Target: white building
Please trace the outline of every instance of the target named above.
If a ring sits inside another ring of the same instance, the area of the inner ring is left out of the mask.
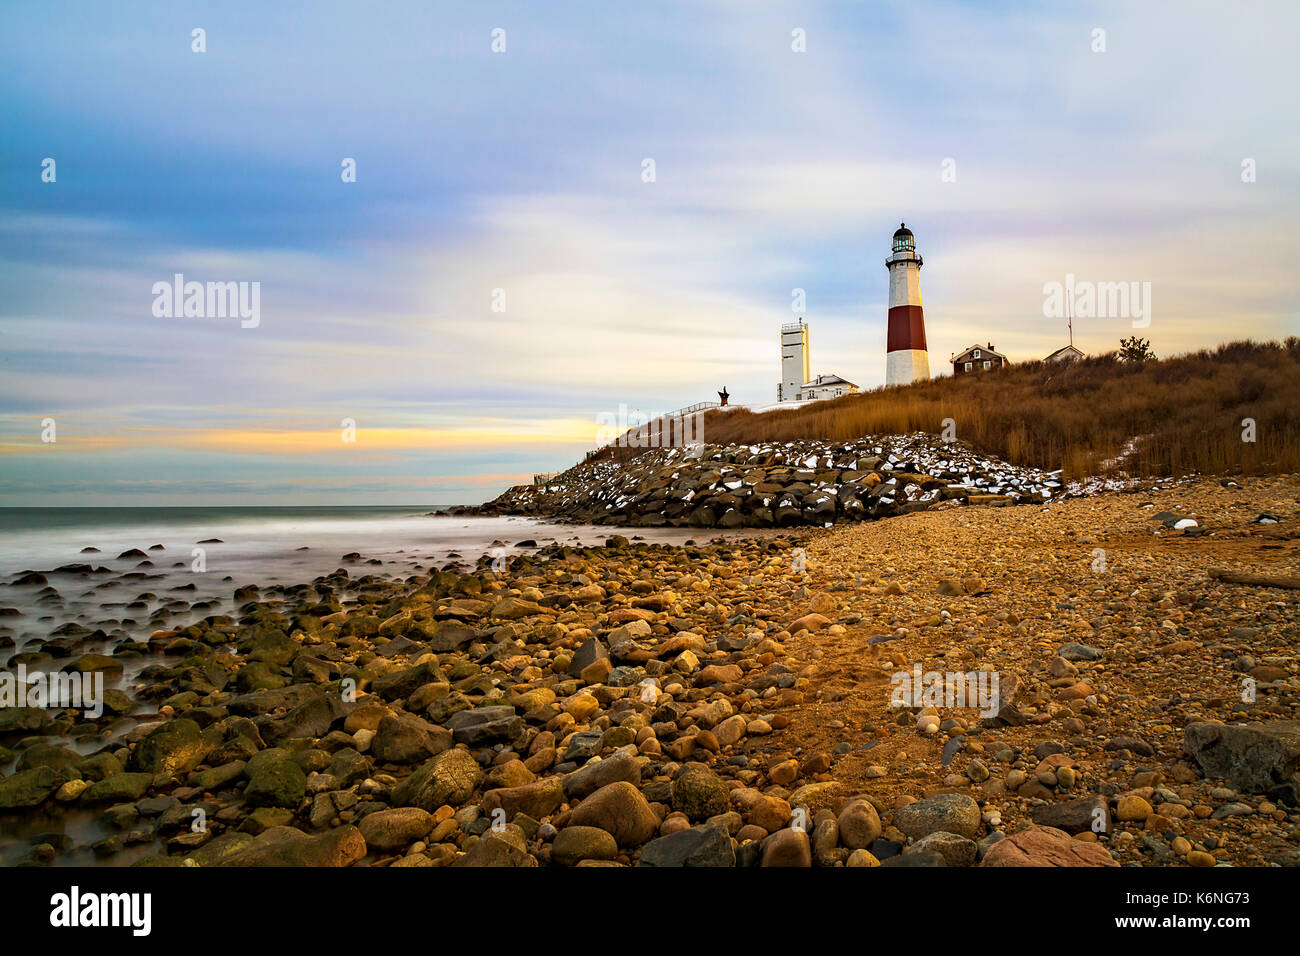
[[[1042,360],[1045,362],[1070,362],[1084,357],[1084,353],[1070,343],[1047,356]]]
[[[810,326],[801,319],[798,323],[782,325],[781,332],[782,381],[778,385],[777,403],[802,402],[836,397],[857,392],[859,387],[837,375],[820,375],[813,379],[810,374]]]
[[[781,328],[781,355],[782,379],[778,386],[778,401],[796,401],[801,399],[796,397],[810,377],[810,328],[801,318],[798,323],[785,324]]]
[[[801,391],[805,400],[817,400],[837,397],[858,392],[858,386],[837,375],[818,375],[815,379],[804,384]]]

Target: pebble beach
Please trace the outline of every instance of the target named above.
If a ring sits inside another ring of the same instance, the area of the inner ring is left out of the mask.
[[[544,541],[407,568],[368,567],[364,550],[310,580],[264,588],[244,584],[219,611],[84,651],[73,628],[42,643],[55,669],[111,677],[97,720],[73,709],[1,707],[0,827],[6,863],[183,866],[1260,866],[1300,863],[1297,580],[1300,479],[1281,477],[1197,480],[1012,505],[940,499],[929,509],[878,520],[720,535],[695,527],[676,542],[645,540],[640,529],[606,529],[584,542]],[[891,692],[897,675],[918,668],[927,674],[998,674],[999,697],[992,711],[932,704],[899,707]],[[43,586],[11,574],[6,592]]]

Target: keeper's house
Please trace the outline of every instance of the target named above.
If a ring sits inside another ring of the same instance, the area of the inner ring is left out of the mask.
[[[995,351],[990,342],[984,346],[974,345],[963,351],[952,356],[953,374],[958,375],[996,369],[1010,364],[1006,357]]]

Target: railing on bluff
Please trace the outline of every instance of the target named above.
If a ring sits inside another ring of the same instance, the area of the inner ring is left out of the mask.
[[[696,414],[709,409],[721,407],[721,403],[716,401],[702,401],[661,415],[650,417],[643,423],[630,426],[627,432],[634,432],[640,430],[656,434],[662,432],[662,424],[665,420],[672,421],[679,421],[689,415]],[[573,468],[602,456],[602,454],[620,450],[620,440],[626,437],[626,433],[585,454],[583,461],[576,463]],[[635,447],[634,452],[639,453],[641,447]]]
[[[720,407],[720,403],[713,401],[704,401],[682,408],[670,413],[657,417],[662,418],[676,418],[709,408]]]

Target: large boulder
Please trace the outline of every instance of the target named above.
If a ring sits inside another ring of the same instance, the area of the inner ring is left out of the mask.
[[[147,791],[154,779],[153,774],[145,772],[124,772],[112,775],[94,783],[82,793],[80,799],[82,803],[130,802],[140,799]]]
[[[586,765],[564,778],[563,787],[565,796],[580,799],[611,783],[623,780],[638,786],[641,780],[641,766],[639,761],[629,753],[618,752],[605,759],[589,761]]]
[[[943,831],[972,839],[977,836],[981,823],[981,816],[978,804],[970,797],[963,794],[947,793],[923,799],[897,810],[894,817],[894,825],[911,839],[918,840],[932,833]]]
[[[417,762],[451,749],[453,745],[452,732],[432,724],[414,715],[401,713],[382,716],[369,751],[380,762],[405,764]]]
[[[22,706],[18,707],[0,706],[0,734],[31,732],[41,731],[53,721],[53,717],[44,708]]]
[[[603,829],[587,826],[570,826],[559,831],[552,845],[552,858],[557,864],[565,866],[574,866],[584,860],[614,860],[618,854],[618,845],[612,834]]]
[[[318,738],[327,734],[334,722],[345,715],[345,706],[338,694],[323,694],[313,685],[290,685],[309,688],[313,694],[281,717],[263,717],[258,722],[259,732],[266,741],[273,744],[290,738]]]
[[[436,630],[430,633],[428,643],[430,650],[436,653],[449,653],[460,649],[471,643],[479,634],[476,630],[456,622],[450,621],[445,621],[440,623]]]
[[[554,813],[564,800],[564,783],[554,776],[518,786],[488,790],[484,795],[483,806],[488,814],[499,808],[505,810],[508,816],[523,813],[535,819],[540,819]]]
[[[250,773],[250,780],[244,792],[245,802],[251,807],[280,807],[293,810],[301,804],[306,791],[306,775],[298,764],[287,757],[261,762]]]
[[[1063,802],[1040,807],[1032,812],[1032,818],[1035,824],[1045,827],[1053,827],[1073,834],[1092,830],[1099,833],[1109,832],[1111,828],[1110,812],[1106,798],[1100,795],[1091,795]]]
[[[401,807],[377,811],[366,815],[360,822],[359,829],[368,847],[381,850],[392,850],[404,848],[426,836],[436,824],[432,814],[418,807]]]
[[[518,737],[524,727],[523,719],[517,715],[513,707],[506,705],[496,705],[458,711],[445,722],[447,727],[452,733],[456,742],[473,746],[498,741],[509,741]]]
[[[287,867],[300,866],[323,867],[342,867],[349,866],[365,857],[367,850],[366,842],[357,826],[345,825],[316,836],[310,836],[297,829],[285,826],[269,828],[257,837],[250,846],[219,860],[218,866],[266,866]]]
[[[555,614],[553,610],[542,606],[535,602],[513,597],[505,597],[495,603],[489,611],[489,617],[506,620],[516,620],[534,615],[549,614]]]
[[[942,831],[937,831],[922,838],[904,850],[902,855],[935,854],[942,857],[946,866],[972,866],[976,861],[978,846],[975,841],[959,835]]]
[[[136,771],[177,776],[188,772],[198,766],[210,752],[220,744],[220,736],[212,728],[206,732],[194,721],[184,717],[163,724],[152,731],[134,748],[128,761],[129,768]]]
[[[761,867],[811,867],[812,863],[810,842],[807,832],[801,829],[781,829],[764,839],[761,845]]]
[[[427,761],[401,782],[392,792],[393,802],[398,806],[416,806],[431,812],[446,804],[456,806],[469,800],[483,779],[482,771],[472,755],[465,750],[453,749],[444,752]]]
[[[504,835],[489,831],[471,847],[467,853],[457,859],[451,865],[455,867],[535,867],[539,865],[536,859],[521,846]]]
[[[854,799],[847,802],[838,815],[837,826],[840,841],[850,849],[863,849],[868,847],[882,834],[882,825],[875,807],[866,799]]]
[[[58,770],[78,764],[83,758],[75,751],[61,744],[45,741],[39,741],[31,745],[20,754],[14,769],[18,771],[30,770],[45,767]]]
[[[1283,795],[1293,800],[1300,782],[1300,720],[1280,720],[1247,726],[1232,726],[1208,723],[1191,724],[1185,730],[1184,749],[1200,766],[1207,776],[1227,779],[1238,789],[1251,794],[1265,794],[1277,789],[1284,791]]]
[[[672,782],[672,808],[682,812],[692,819],[703,819],[727,812],[730,790],[726,782],[710,769],[700,764],[692,764],[685,767]]]
[[[435,661],[428,661],[389,674],[375,680],[371,688],[375,694],[387,700],[396,700],[408,697],[424,684],[443,680],[442,672]]]
[[[283,667],[288,665],[300,650],[299,644],[281,630],[263,625],[258,625],[253,629],[253,633],[241,639],[241,647],[246,648],[248,660],[267,663],[275,667]]]
[[[0,810],[20,809],[34,807],[41,803],[59,786],[64,782],[64,777],[51,767],[44,766],[18,772],[0,780]]]
[[[593,637],[586,640],[579,647],[575,653],[568,669],[568,676],[576,678],[580,677],[584,670],[599,660],[609,660],[609,654],[605,644],[598,638]]]
[[[226,706],[230,713],[241,716],[255,717],[269,714],[280,709],[290,710],[309,700],[322,697],[322,691],[313,685],[301,684],[292,684],[282,688],[255,691],[237,696],[229,701]]]
[[[637,865],[648,867],[735,867],[736,859],[730,835],[724,825],[712,823],[686,829],[652,840],[643,847]]]
[[[988,849],[980,865],[990,867],[1113,867],[1119,865],[1104,848],[1097,844],[1075,839],[1062,830],[1040,826],[1025,830],[1001,840]]]
[[[637,847],[651,838],[659,825],[659,820],[646,799],[635,786],[625,781],[619,781],[601,788],[582,801],[571,815],[570,824],[576,826],[595,826],[612,834],[621,847]]]

